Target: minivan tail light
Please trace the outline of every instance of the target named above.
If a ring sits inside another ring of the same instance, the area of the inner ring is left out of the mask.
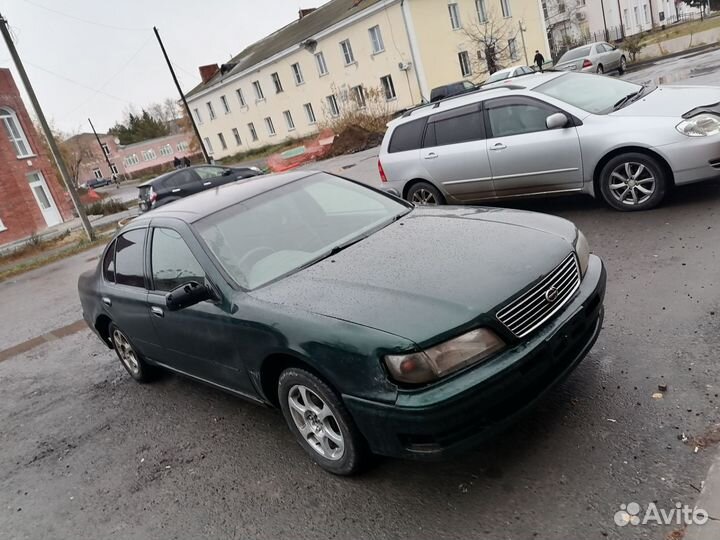
[[[381,181],[385,183],[388,182],[386,175],[383,168],[380,160],[378,158],[378,169],[381,180]]]
[[[588,59],[586,59],[583,61],[582,68],[588,68],[593,66],[592,62]]]
[[[157,198],[157,194],[151,187],[150,190],[150,198],[149,196],[150,203],[152,203],[156,202]]]

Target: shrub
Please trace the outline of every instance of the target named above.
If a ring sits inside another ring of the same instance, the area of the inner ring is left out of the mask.
[[[637,56],[641,51],[644,46],[642,43],[642,36],[639,34],[626,37],[622,45],[622,48],[627,51],[630,56],[630,61],[635,61]]]
[[[127,204],[116,199],[101,200],[85,206],[85,210],[88,215],[112,215],[129,209]]]

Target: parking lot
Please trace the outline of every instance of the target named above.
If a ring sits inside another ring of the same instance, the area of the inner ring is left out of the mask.
[[[471,538],[500,539],[567,538],[663,538],[673,527],[616,527],[612,519],[621,504],[654,502],[668,509],[679,503],[692,505],[718,447],[720,322],[720,181],[677,189],[659,209],[641,213],[618,213],[585,196],[517,202],[514,207],[562,216],[575,222],[585,233],[594,252],[604,259],[608,272],[605,324],[597,344],[575,373],[517,425],[463,457],[434,465],[380,458],[366,474],[348,479],[333,477],[312,464],[290,435],[280,414],[173,375],[151,385],[136,385],[115,358],[82,323],[76,288],[77,274],[98,264],[96,249],[0,283],[3,308],[0,312],[0,538],[72,537],[77,538],[275,538],[292,535],[297,538]],[[627,74],[629,80],[720,85],[720,52],[670,59]],[[313,165],[373,184],[377,182],[374,153],[370,151]],[[661,384],[668,387],[661,400],[654,396]],[[686,76],[660,81],[681,69]]]

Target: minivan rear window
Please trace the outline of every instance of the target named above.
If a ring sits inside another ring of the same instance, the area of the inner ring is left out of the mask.
[[[388,152],[391,153],[401,152],[420,149],[422,142],[422,137],[427,119],[423,118],[417,120],[411,121],[401,125],[396,128],[393,134],[389,145]]]
[[[429,147],[456,144],[483,139],[485,138],[482,114],[477,104],[434,115],[430,118],[427,132],[425,136],[424,146]]]

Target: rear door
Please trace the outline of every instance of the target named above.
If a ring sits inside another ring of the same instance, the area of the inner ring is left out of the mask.
[[[190,168],[182,169],[166,178],[162,181],[164,198],[172,198],[185,197],[201,191],[203,188],[198,175]]]
[[[495,193],[498,197],[552,191],[574,190],[582,187],[582,161],[578,133],[569,114],[566,128],[547,130],[546,118],[555,113],[564,112],[544,101],[524,96],[513,96],[493,99],[485,102],[485,119],[488,132],[487,145]]]
[[[234,181],[237,177],[233,173],[232,169],[224,167],[210,166],[200,166],[193,169],[199,177],[203,190],[209,189],[215,187]]]
[[[452,197],[461,201],[470,201],[491,198],[493,194],[492,176],[487,151],[481,104],[474,104],[457,108],[430,116],[428,120],[420,156],[421,161],[431,179]]]

